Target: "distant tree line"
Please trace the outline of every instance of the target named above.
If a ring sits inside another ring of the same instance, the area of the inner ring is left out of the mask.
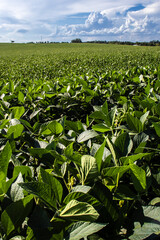
[[[153,40],[149,42],[139,42],[123,41],[108,41],[97,40],[93,41],[88,41],[83,43],[91,43],[106,44],[111,44],[126,45],[131,45],[146,46],[160,46],[160,41],[158,40]],[[82,40],[78,38],[71,40],[71,43],[82,43]]]
[[[103,40],[105,41],[100,40],[97,40],[93,41],[88,41],[84,43],[91,43],[106,44],[112,44],[127,45],[132,45],[147,46],[160,46],[160,41],[158,40],[153,40],[149,42],[138,42],[122,41],[109,41]],[[82,43],[82,40],[78,38],[76,39],[74,39],[70,42],[73,43]]]
[[[102,41],[98,40],[100,41],[87,41],[87,43],[93,43],[106,44],[110,44],[125,45],[131,45],[146,46],[160,46],[160,41],[158,40],[153,40],[149,42],[138,42],[122,41]]]
[[[145,46],[160,46],[160,41],[158,40],[153,40],[149,42],[138,42],[122,41],[109,41],[103,40],[105,41],[99,40],[92,41],[82,42],[83,41],[79,38],[78,38],[71,40],[71,43],[90,43],[105,44],[110,44],[125,45],[130,45]],[[38,43],[44,44],[48,43],[52,43],[52,44],[54,43],[55,44],[60,42],[52,42],[46,41],[44,42],[35,42]],[[35,43],[33,42],[27,42],[30,43]],[[63,43],[67,43],[69,42],[65,42]]]

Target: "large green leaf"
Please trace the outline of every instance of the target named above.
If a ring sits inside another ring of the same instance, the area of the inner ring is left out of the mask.
[[[130,114],[128,114],[127,117],[127,123],[130,129],[136,132],[140,133],[142,131],[143,127],[142,128],[142,123],[138,118],[134,117]]]
[[[86,223],[82,222],[78,222],[74,224],[67,230],[67,236],[63,239],[68,240],[79,240],[85,238],[90,235],[99,231],[104,228],[107,224],[105,223],[96,223],[84,222]]]
[[[68,194],[65,198],[63,202],[63,204],[67,204],[72,200],[76,200],[82,202],[86,202],[90,204],[94,207],[100,205],[100,202],[95,198],[89,194],[88,194],[81,192],[72,192]]]
[[[154,124],[153,122],[154,128],[155,130],[157,135],[158,135],[159,138],[160,136],[160,123],[159,122],[157,123],[156,121]]]
[[[30,193],[37,196],[40,199],[49,207],[52,209],[55,209],[56,207],[56,201],[55,194],[50,185],[42,182],[30,182],[28,183],[20,183],[19,185],[29,193]]]
[[[108,105],[107,101],[105,101],[102,107],[102,111],[106,116],[108,113]]]
[[[136,153],[142,153],[144,150],[148,140],[149,140],[149,135],[148,135],[143,132],[140,133],[135,135],[133,139],[134,146],[136,147],[135,152]]]
[[[0,181],[5,180],[7,176],[7,172],[9,161],[11,157],[12,153],[11,147],[8,141],[7,143],[0,154]]]
[[[92,126],[92,129],[96,131],[104,133],[105,132],[111,131],[111,129],[106,125],[102,123],[98,123],[100,124],[96,124]]]
[[[136,212],[136,217],[135,215],[136,221],[134,218],[134,233],[128,238],[131,240],[140,240],[145,239],[153,234],[159,233],[160,231],[160,207],[154,206],[144,206],[142,209]],[[158,237],[154,239],[160,239]]]
[[[60,203],[62,199],[63,191],[63,189],[61,183],[52,175],[47,172],[42,168],[41,167],[40,171],[43,182],[49,185],[50,185],[51,188],[55,194],[55,196],[58,202]]]
[[[56,121],[55,120],[50,123],[49,124],[47,127],[48,129],[49,127],[49,129],[52,133],[57,135],[58,134],[62,133],[63,129],[62,125]]]
[[[113,126],[115,120],[117,109],[117,107],[116,106],[112,108],[111,111],[110,110],[106,117],[105,121],[106,123],[109,127]]]
[[[140,153],[136,154],[133,154],[129,156],[125,157],[121,157],[120,160],[120,162],[124,165],[126,165],[130,163],[134,163],[135,161],[140,160],[144,157],[146,156],[146,157],[150,155],[152,153]]]
[[[80,202],[76,200],[71,200],[66,206],[60,213],[59,217],[70,220],[75,221],[95,221],[98,217],[99,215],[97,211],[89,204],[84,202]]]
[[[7,136],[8,138],[12,138],[13,137],[15,139],[21,136],[22,133],[24,129],[24,126],[21,124],[16,124],[18,125],[10,126],[7,132]]]
[[[29,151],[31,155],[37,158],[42,161],[45,165],[49,165],[49,166],[53,164],[55,159],[57,159],[61,162],[64,162],[65,160],[65,156],[64,156],[60,154],[56,151],[55,150],[51,150],[39,148],[30,148]]]
[[[32,173],[31,167],[27,166],[19,165],[21,166],[14,166],[13,174],[13,178],[16,178],[19,174],[20,173],[26,177],[24,178],[28,177],[32,177],[33,174]]]
[[[105,139],[103,143],[97,151],[95,155],[95,157],[97,164],[98,170],[100,173],[101,169],[102,161],[105,147],[106,141]]]
[[[129,165],[125,165],[127,166],[117,166],[105,168],[103,170],[103,176],[106,177],[112,177],[114,178],[118,176],[119,178],[123,176],[123,174],[129,170],[130,169]]]
[[[75,121],[66,121],[66,126],[70,128],[69,129],[73,130],[74,131],[77,133],[82,132],[84,129],[83,124],[79,121],[73,122]]]
[[[113,202],[113,198],[112,194],[107,187],[106,187],[100,182],[96,182],[93,187],[93,196],[101,202],[102,206],[104,206],[106,211],[106,212],[103,213],[108,217],[109,215],[109,219],[107,220],[111,220],[116,221],[119,217],[119,213],[116,205],[114,201]]]
[[[79,198],[84,197],[85,197],[86,194],[82,192],[72,192],[68,194],[63,201],[63,204],[67,205],[65,204],[67,204],[72,200],[79,200]]]
[[[79,143],[86,141],[99,135],[98,133],[92,130],[87,130],[83,132],[78,136],[77,141]]]
[[[20,91],[19,90],[18,96],[18,100],[23,103],[24,103],[24,94]]]
[[[17,227],[21,227],[21,225],[27,216],[31,213],[33,202],[33,197],[30,195],[20,200],[9,205],[3,212],[1,216],[1,222],[5,232],[7,236],[14,230],[19,228]]]
[[[12,183],[10,191],[10,195],[13,202],[15,202],[24,198],[23,190],[24,189],[20,187],[19,184],[20,183],[24,182],[23,181],[23,178],[21,173],[20,173],[17,178],[15,182],[13,183]]]
[[[65,148],[64,152],[65,156],[69,158],[72,157],[73,153],[73,142],[71,143]]]
[[[149,115],[149,111],[148,111],[142,115],[140,119],[140,120],[142,123],[143,129],[144,127],[144,125]]]
[[[134,164],[131,164],[129,165],[132,172],[131,176],[132,178],[135,189],[139,192],[142,192],[146,190],[146,174],[144,170],[140,167],[138,167],[138,166]]]
[[[101,147],[104,148],[102,147],[104,143],[103,144],[99,144],[93,143],[90,154],[96,158],[95,156],[97,152],[98,156],[99,154],[100,153],[102,149],[101,149],[99,153],[99,150]],[[112,154],[111,153],[105,146],[104,149],[102,159],[102,164],[108,156]],[[97,164],[98,166],[98,163]]]
[[[118,163],[116,154],[113,143],[112,144],[107,136],[105,138],[108,145],[109,149],[112,154],[113,158],[113,163],[114,161],[115,166],[118,166]]]
[[[124,156],[128,155],[131,151],[133,146],[133,143],[131,139],[130,138],[129,134],[125,132],[125,133],[122,134],[117,137],[115,142],[114,145],[115,145],[119,156]]]
[[[90,180],[94,180],[98,175],[98,170],[97,163],[95,158],[89,155],[83,155],[81,159],[81,163],[82,179],[82,184],[83,186],[85,182]]]
[[[103,120],[105,120],[106,116],[105,115],[102,111],[96,111],[89,115],[90,119],[91,118]]]
[[[20,119],[23,114],[24,114],[25,110],[23,106],[19,107],[13,107],[12,109],[12,113],[11,111],[10,117],[11,119],[15,118],[16,119]]]

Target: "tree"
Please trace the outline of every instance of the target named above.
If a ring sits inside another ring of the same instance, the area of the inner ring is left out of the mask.
[[[71,43],[82,43],[82,40],[78,38],[71,40]]]

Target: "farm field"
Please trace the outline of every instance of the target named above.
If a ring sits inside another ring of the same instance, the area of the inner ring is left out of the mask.
[[[86,239],[91,240],[128,239],[132,240],[151,239],[158,239],[160,232],[160,94],[160,47],[125,46],[105,44],[89,44],[85,43],[77,44],[62,43],[48,44],[1,44],[0,44],[0,206],[0,239],[9,240],[22,239],[31,240],[75,240]]]

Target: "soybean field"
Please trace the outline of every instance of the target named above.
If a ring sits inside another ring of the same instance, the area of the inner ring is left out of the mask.
[[[160,47],[130,46],[122,45],[78,43],[19,44],[13,43],[0,43],[0,50],[0,239],[9,240],[96,240],[125,239],[135,240],[148,239],[159,239],[160,235],[160,118]]]

